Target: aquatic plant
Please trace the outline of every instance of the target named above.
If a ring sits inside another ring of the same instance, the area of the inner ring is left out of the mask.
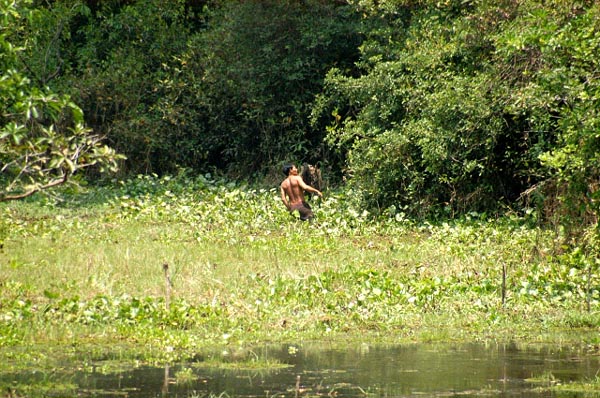
[[[460,220],[441,222],[408,220],[397,211],[377,218],[358,208],[351,191],[327,191],[323,200],[314,204],[316,221],[302,224],[284,210],[275,187],[262,187],[223,180],[208,174],[195,176],[184,173],[174,177],[142,176],[103,187],[59,192],[56,196],[0,205],[3,274],[0,278],[0,347],[26,346],[45,341],[60,344],[107,338],[139,344],[145,352],[136,354],[150,361],[168,361],[195,356],[202,347],[278,340],[294,342],[303,339],[331,339],[336,336],[426,340],[501,337],[539,339],[570,324],[572,329],[593,331],[600,323],[597,315],[600,288],[597,261],[591,251],[558,246],[556,233],[539,227],[526,217],[512,215],[496,218],[474,213]]]

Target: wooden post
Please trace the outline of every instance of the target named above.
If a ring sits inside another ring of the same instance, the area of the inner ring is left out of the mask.
[[[587,312],[590,313],[591,311],[591,284],[592,270],[592,266],[591,261],[588,266],[587,285],[587,292],[586,296]]]
[[[167,311],[169,311],[170,307],[170,302],[171,286],[172,286],[168,270],[169,270],[169,266],[167,262],[163,264],[163,269],[165,277],[165,306]]]
[[[161,391],[163,396],[167,396],[168,395],[169,379],[169,366],[168,363],[165,367],[163,383]]]
[[[502,300],[502,306],[506,305],[505,304],[506,298],[506,265],[504,262],[502,265],[502,286],[501,290]]]

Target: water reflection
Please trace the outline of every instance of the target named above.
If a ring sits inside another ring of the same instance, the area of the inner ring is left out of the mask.
[[[74,386],[72,392],[60,396],[147,397],[205,397],[209,398],[254,397],[274,398],[327,397],[377,397],[440,396],[460,395],[464,397],[487,396],[501,396],[538,397],[553,396],[548,390],[538,388],[553,383],[594,379],[600,368],[600,358],[572,348],[520,348],[515,345],[485,345],[481,344],[453,345],[405,345],[392,347],[365,344],[350,349],[337,349],[319,344],[306,344],[290,349],[289,345],[265,347],[252,351],[251,355],[264,360],[278,360],[291,366],[275,370],[226,370],[203,367],[205,358],[160,368],[145,367],[109,372],[102,372],[102,363],[88,370],[71,373],[67,379]],[[36,381],[30,374],[0,375],[3,386],[15,379],[22,383],[28,380],[34,385]]]

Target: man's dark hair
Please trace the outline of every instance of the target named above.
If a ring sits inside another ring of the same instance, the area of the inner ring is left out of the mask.
[[[288,163],[284,165],[282,170],[284,175],[288,176],[290,171],[293,167],[293,164]]]

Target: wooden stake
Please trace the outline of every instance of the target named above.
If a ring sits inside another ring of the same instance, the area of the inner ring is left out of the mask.
[[[172,285],[168,270],[169,266],[167,262],[162,265],[165,277],[165,305],[167,312],[170,308],[170,301],[171,287]]]
[[[502,286],[501,290],[502,298],[502,306],[506,305],[505,304],[506,296],[506,265],[504,262],[502,265]]]
[[[592,271],[592,267],[591,262],[588,266],[587,285],[587,292],[586,296],[587,308],[587,312],[590,313],[591,311],[591,283]]]

